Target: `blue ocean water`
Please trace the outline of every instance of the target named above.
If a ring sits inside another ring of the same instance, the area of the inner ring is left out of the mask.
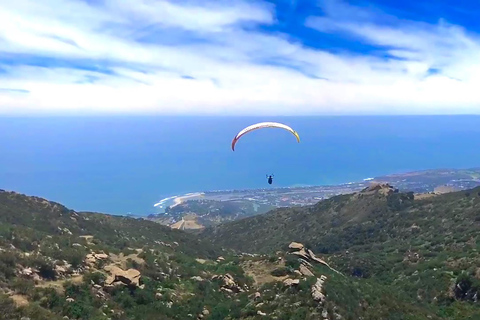
[[[275,174],[275,186],[312,185],[337,184],[385,174],[433,168],[464,168],[480,166],[480,116],[322,117],[90,117],[0,118],[0,188],[43,197],[63,204],[73,209],[119,214],[147,214],[157,212],[153,205],[162,198],[192,192],[213,190],[267,187],[265,174]],[[297,143],[293,135],[281,129],[258,130],[243,137],[237,144],[235,153],[230,149],[231,140],[243,127],[259,121],[280,121],[297,129],[302,143]]]

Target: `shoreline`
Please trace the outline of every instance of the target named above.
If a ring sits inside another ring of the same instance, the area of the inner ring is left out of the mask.
[[[187,200],[203,197],[216,200],[220,197],[226,196],[227,199],[236,198],[236,194],[251,193],[263,193],[267,192],[284,193],[291,193],[297,191],[311,190],[312,192],[319,191],[316,189],[332,189],[331,191],[342,188],[360,188],[373,183],[377,183],[381,182],[390,183],[394,180],[400,179],[403,184],[412,176],[416,177],[424,175],[426,176],[432,176],[440,180],[437,184],[441,185],[450,184],[455,181],[472,181],[480,183],[480,168],[454,169],[448,169],[443,168],[439,169],[430,169],[415,171],[410,171],[374,177],[370,176],[357,181],[335,184],[300,186],[260,188],[214,190],[199,192],[187,193],[183,195],[172,196],[163,199],[153,206],[162,209],[166,207],[175,207]],[[432,179],[429,177],[425,183]],[[414,184],[414,180],[409,182]],[[395,181],[398,183],[401,181]]]
[[[179,205],[185,201],[185,200],[190,199],[202,197],[206,194],[203,192],[198,192],[196,193],[190,193],[180,196],[178,196],[174,197],[174,204],[168,207],[172,208],[176,206]]]

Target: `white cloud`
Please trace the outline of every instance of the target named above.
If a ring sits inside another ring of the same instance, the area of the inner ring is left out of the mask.
[[[286,114],[411,113],[480,113],[480,40],[459,27],[442,22],[437,25],[400,20],[333,1],[324,2],[327,16],[307,19],[307,26],[326,32],[340,31],[356,36],[359,42],[392,47],[388,54],[402,59],[387,60],[373,56],[342,53],[335,54],[306,47],[288,40],[285,36],[248,31],[239,27],[247,23],[275,24],[275,16],[270,5],[237,0],[226,4],[220,1],[176,2],[142,0],[108,1],[92,6],[83,1],[51,0],[38,1],[22,0],[10,1],[0,0],[0,53],[32,55],[95,66],[106,64],[113,74],[82,70],[67,66],[49,67],[2,64],[0,55],[0,66],[6,73],[0,75],[0,88],[29,90],[29,94],[0,89],[0,114],[25,113],[107,113],[266,114],[279,115]],[[196,37],[200,40],[172,44],[165,40],[174,36],[168,32],[177,32],[179,37]],[[264,64],[275,61],[297,67],[299,71],[276,64]],[[140,36],[150,38],[148,43],[137,41]],[[431,68],[439,69],[439,73],[428,76]],[[388,26],[381,23],[382,19],[390,19]],[[308,75],[327,79],[317,79]]]

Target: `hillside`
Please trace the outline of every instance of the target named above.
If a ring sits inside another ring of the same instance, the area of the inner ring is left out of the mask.
[[[248,200],[228,200],[224,201],[208,200],[188,200],[186,201],[166,208],[165,213],[149,215],[146,219],[157,222],[164,225],[168,225],[175,229],[188,230],[197,230],[205,227],[212,226],[246,217],[264,213],[273,208],[273,206],[264,204],[258,204]]]
[[[185,319],[189,313],[202,311],[201,307],[228,301],[228,297],[217,296],[211,291],[216,288],[198,286],[192,277],[217,274],[217,265],[196,261],[215,261],[224,251],[188,234],[145,220],[74,211],[54,202],[1,190],[0,195],[0,304],[4,319],[19,319],[23,316],[33,319],[115,319],[157,319],[159,312],[166,319]],[[211,292],[213,297],[202,299],[202,304],[191,297],[202,296]],[[229,272],[241,281],[243,272],[234,269]],[[184,303],[177,303],[186,298],[185,307],[181,307]]]
[[[204,239],[145,220],[73,211],[59,204],[35,197],[0,191],[0,308],[4,319],[124,320],[185,319],[210,320],[231,319],[332,320],[349,319],[477,319],[479,315],[476,299],[479,286],[474,272],[478,263],[476,251],[468,247],[454,247],[461,242],[453,232],[444,253],[437,248],[434,255],[412,250],[406,254],[401,242],[392,254],[393,245],[386,246],[373,237],[366,247],[360,238],[351,246],[347,240],[329,254],[322,254],[326,247],[291,242],[287,237],[297,240],[300,234],[284,234],[275,241],[265,241],[266,249],[257,243],[252,248],[267,253],[263,255],[224,250]],[[372,210],[386,222],[390,212],[401,213],[416,202],[410,196],[384,189],[336,198],[302,210],[314,215],[316,211],[328,211],[337,218],[336,226],[362,224]],[[478,195],[472,193],[444,199],[444,207],[458,205],[455,199],[469,199],[461,204],[476,204]],[[231,241],[223,241],[231,246],[238,240],[241,246],[249,242],[244,233],[230,234]],[[291,220],[289,224],[295,230],[297,217],[287,215],[288,210],[302,212],[298,207],[278,211]],[[451,258],[446,268],[440,264],[447,257]],[[461,237],[468,237],[467,223]],[[330,232],[332,245],[337,234]],[[348,212],[359,209],[353,218]],[[418,220],[419,227],[429,226]],[[268,239],[257,234],[260,241]],[[476,243],[470,239],[468,243],[472,246]]]
[[[266,253],[278,250],[285,250],[291,241],[301,242],[315,252],[322,254],[328,263],[350,277],[364,278],[386,286],[394,286],[396,290],[412,296],[427,307],[441,308],[453,318],[463,311],[467,315],[476,314],[480,319],[480,309],[477,302],[477,297],[480,286],[480,243],[478,238],[480,229],[480,188],[417,199],[413,193],[400,193],[387,185],[378,185],[357,193],[338,196],[307,207],[276,209],[264,215],[244,219],[206,230],[203,235],[215,243],[239,250],[255,253]],[[463,304],[453,303],[451,298],[468,301]]]

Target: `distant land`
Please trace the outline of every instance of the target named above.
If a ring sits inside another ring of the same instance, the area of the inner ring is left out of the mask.
[[[207,191],[196,193],[190,193],[184,196],[172,197],[167,200],[173,201],[173,205],[167,206],[164,213],[149,215],[148,219],[179,229],[186,230],[190,229],[198,231],[205,227],[239,219],[250,216],[264,213],[274,208],[310,205],[337,195],[353,193],[361,190],[373,183],[387,183],[395,187],[401,192],[413,192],[419,196],[423,197],[429,194],[438,194],[474,188],[480,185],[480,168],[473,168],[469,169],[436,169],[393,174],[365,179],[359,182],[351,182],[337,185],[295,187],[212,191]]]

